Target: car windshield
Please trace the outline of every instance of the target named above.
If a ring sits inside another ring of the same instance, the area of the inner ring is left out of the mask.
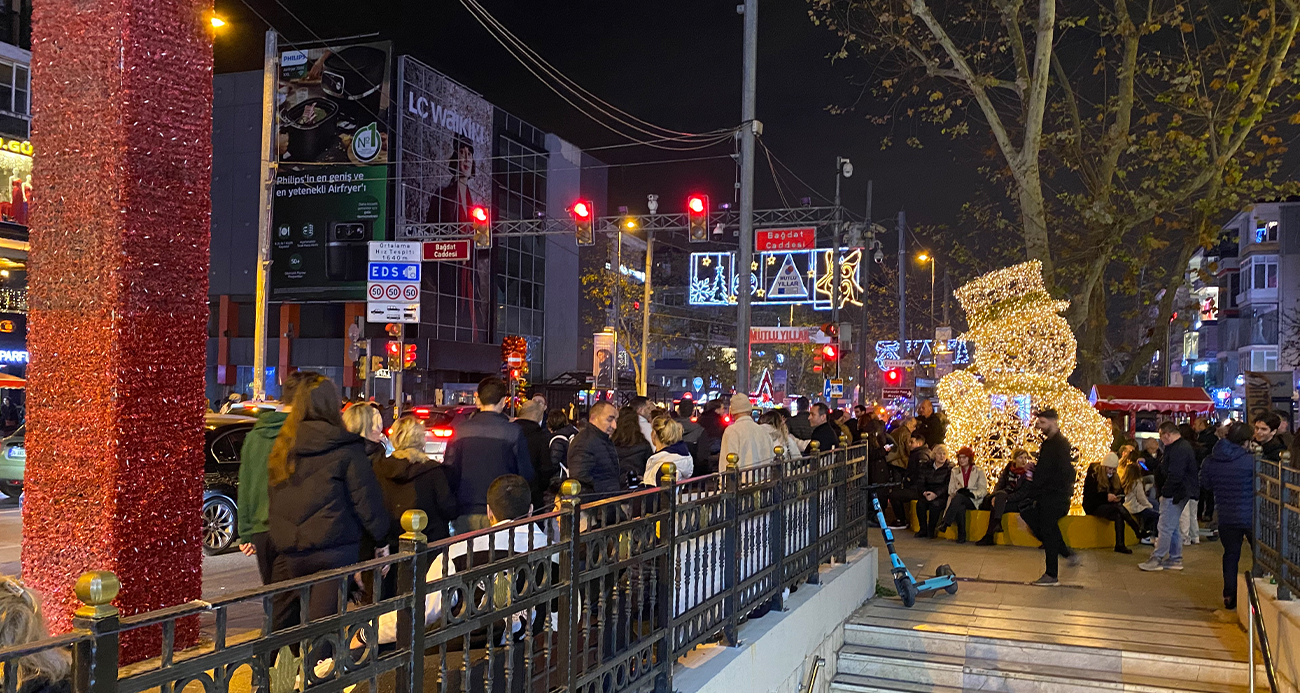
[[[450,426],[455,418],[455,411],[450,411],[432,412],[429,417],[426,423],[426,428]]]

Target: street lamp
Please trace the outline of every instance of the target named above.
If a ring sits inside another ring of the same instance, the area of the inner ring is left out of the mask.
[[[933,334],[935,330],[935,257],[927,252],[922,252],[916,257],[917,261],[923,264],[929,263],[931,271],[931,303],[930,307],[931,327],[931,333]]]
[[[221,17],[215,14],[211,14],[209,20],[210,24],[213,29],[220,29],[226,26],[227,22]]]
[[[854,170],[851,162],[847,157],[836,156],[836,177],[834,207],[833,241],[831,254],[832,258],[831,298],[832,310],[832,322],[838,327],[839,322],[840,292],[840,266],[841,242],[840,238],[842,222],[841,197],[841,180],[852,176]],[[836,360],[836,376],[839,376],[839,361]]]

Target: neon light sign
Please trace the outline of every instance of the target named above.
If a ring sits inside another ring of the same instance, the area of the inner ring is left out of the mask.
[[[920,364],[934,364],[934,340],[925,339],[923,340],[907,340],[905,350],[898,340],[883,340],[876,342],[876,355],[875,360],[882,371],[888,370],[882,363],[887,360],[895,361],[913,359]],[[965,365],[971,363],[970,348],[971,343],[966,340],[950,339],[946,343],[947,350],[952,353],[952,365]]]
[[[818,310],[831,310],[834,275],[832,249],[787,250],[756,253],[750,267],[752,304],[809,305]],[[702,252],[691,254],[689,301],[690,305],[734,306],[739,285],[734,252]],[[840,252],[840,275],[838,285],[841,308],[847,305],[860,306],[863,291],[860,280],[861,249],[843,248]]]

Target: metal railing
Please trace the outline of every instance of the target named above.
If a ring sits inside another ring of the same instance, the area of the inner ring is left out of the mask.
[[[1262,617],[1260,613],[1258,597],[1254,582],[1254,577],[1250,572],[1246,572],[1244,576],[1247,588],[1248,606],[1249,613],[1248,624],[1248,690],[1254,692],[1256,688],[1255,646],[1258,641],[1269,686],[1269,690],[1275,693],[1278,691],[1276,671],[1273,661],[1271,649]]]
[[[429,544],[422,532],[428,520],[418,511],[407,512],[398,554],[236,594],[126,617],[110,605],[119,588],[112,572],[87,572],[78,582],[79,608],[70,634],[0,651],[0,693],[17,693],[25,657],[50,648],[70,651],[75,693],[228,693],[244,689],[270,693],[350,691],[357,684],[404,693],[431,691],[672,691],[672,662],[698,645],[717,638],[736,646],[739,623],[756,609],[781,608],[786,589],[817,580],[819,565],[867,542],[866,445],[787,459],[777,447],[772,462],[740,470],[731,458],[724,472],[675,482],[676,470],[665,464],[657,487],[597,500],[583,499],[576,482],[565,481],[557,510]],[[127,666],[123,654],[152,654],[152,658]]]
[[[1276,579],[1278,599],[1289,600],[1300,588],[1300,471],[1292,467],[1289,452],[1283,452],[1281,461],[1270,461],[1256,454],[1253,563],[1253,571],[1256,576],[1270,574]]]

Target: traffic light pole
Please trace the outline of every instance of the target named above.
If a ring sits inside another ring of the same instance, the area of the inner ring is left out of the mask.
[[[873,252],[875,235],[872,213],[873,197],[873,180],[867,179],[867,195],[863,257],[861,262],[863,295],[860,311],[860,324],[857,348],[857,372],[859,380],[858,395],[858,404],[865,406],[867,400],[866,387],[867,380],[865,375],[868,362],[866,351],[867,343],[868,304],[871,290],[871,269],[874,262]]]
[[[739,245],[736,273],[740,282],[737,291],[737,312],[736,391],[748,394],[750,379],[750,322],[751,272],[754,238],[754,188],[756,133],[760,126],[756,118],[757,9],[757,0],[743,0],[743,74],[742,89]]]
[[[253,372],[250,386],[253,400],[266,400],[266,355],[268,339],[269,285],[270,253],[273,200],[277,154],[278,124],[275,112],[278,70],[278,36],[274,30],[267,30],[265,38],[264,73],[263,77],[262,120],[263,149],[260,174],[262,183],[259,195],[259,216],[257,261],[255,279],[255,310]]]
[[[398,346],[397,369],[391,373],[393,384],[394,410],[393,415],[393,421],[396,422],[401,416],[403,401],[402,391],[403,381],[403,374],[405,367],[405,352],[404,335],[405,329],[404,325],[399,325],[400,329],[397,336]]]
[[[646,246],[642,308],[643,312],[640,364],[640,381],[638,385],[638,394],[644,397],[648,396],[648,352],[651,310],[652,288],[652,268],[654,247],[653,242],[654,231],[651,227],[645,230],[646,238]]]

